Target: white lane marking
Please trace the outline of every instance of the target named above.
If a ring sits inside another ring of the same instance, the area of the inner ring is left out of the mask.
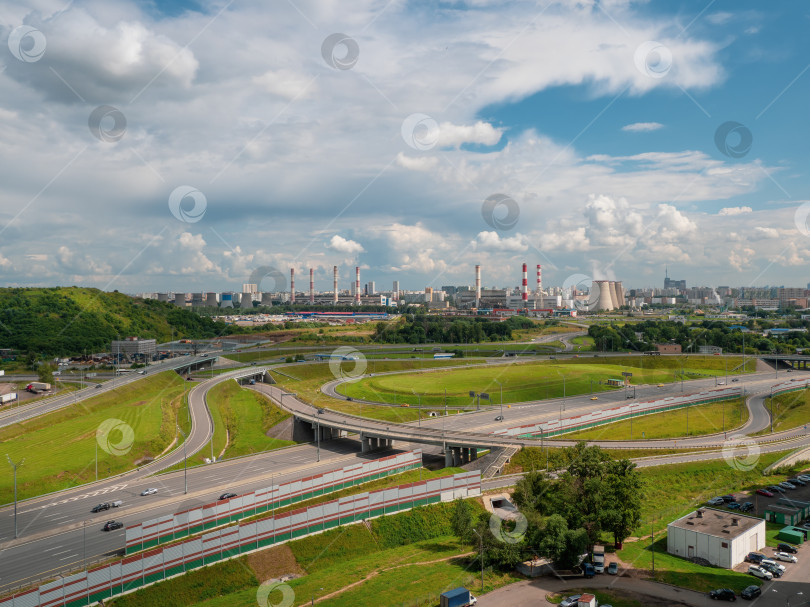
[[[63,550],[65,551],[55,553],[52,555],[50,556],[56,556],[62,554],[63,554],[74,551],[71,549],[67,549],[69,550]]]
[[[43,552],[48,552],[50,551],[59,549],[63,547],[63,546],[59,545],[61,546],[57,546],[47,549],[43,550]]]
[[[58,560],[63,561],[71,558],[75,558],[79,555],[70,555],[66,557],[64,557]]]

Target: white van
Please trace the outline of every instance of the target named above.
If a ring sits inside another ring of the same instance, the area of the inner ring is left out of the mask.
[[[121,506],[123,502],[120,500],[115,501],[111,502],[111,507],[119,507]]]

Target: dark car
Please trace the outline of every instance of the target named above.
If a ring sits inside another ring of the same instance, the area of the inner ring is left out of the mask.
[[[796,554],[798,550],[795,546],[785,543],[779,543],[777,546],[777,551],[785,552],[789,554]]]
[[[752,585],[745,588],[741,593],[740,597],[747,599],[753,599],[757,597],[761,596],[761,592],[760,587],[755,585]]]
[[[735,509],[741,509],[741,504],[737,502],[730,502],[727,507],[730,509],[734,510]]]
[[[229,492],[226,492],[219,496],[218,500],[224,500],[229,499],[235,497],[237,497],[237,494]]]
[[[583,565],[583,574],[585,578],[591,578],[595,577],[596,573],[595,569],[592,564],[588,563]]]
[[[104,525],[103,530],[106,531],[110,531],[122,528],[124,526],[122,522],[118,521],[110,520]]]
[[[790,478],[786,480],[793,485],[806,486],[807,484],[806,482],[801,480],[802,479],[794,478]]]
[[[732,589],[725,588],[723,589],[718,589],[710,591],[709,594],[710,598],[717,600],[736,601],[736,596]]]
[[[755,505],[751,502],[744,502],[741,506],[740,508],[741,512],[748,512],[753,510]]]
[[[107,510],[111,507],[109,503],[101,503],[92,508],[91,512],[96,513]]]
[[[495,421],[503,421],[503,419],[504,419],[502,415],[499,415],[494,418]]]
[[[744,559],[745,562],[749,562],[751,563],[758,564],[767,557],[763,554],[754,552],[749,552]]]
[[[774,578],[778,578],[782,576],[785,571],[777,565],[771,563],[765,562],[760,562],[760,567],[765,570],[771,573]]]
[[[720,497],[722,498],[725,503],[729,503],[736,502],[736,500],[735,496],[728,494],[730,495],[724,495]]]
[[[768,486],[767,489],[775,494],[776,493],[785,493],[785,488],[775,485],[771,485],[773,486]]]

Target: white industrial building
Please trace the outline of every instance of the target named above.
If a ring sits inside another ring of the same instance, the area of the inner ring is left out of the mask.
[[[758,550],[765,546],[766,536],[765,520],[731,511],[724,511],[707,508],[703,508],[693,512],[669,524],[667,528],[667,551],[671,554],[687,558],[700,557],[715,566],[730,569],[743,562],[747,553]]]

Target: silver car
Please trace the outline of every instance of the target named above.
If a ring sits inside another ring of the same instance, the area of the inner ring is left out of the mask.
[[[789,554],[785,552],[776,552],[774,555],[774,559],[776,560],[788,562],[795,563],[797,562],[797,558],[795,555]]]

